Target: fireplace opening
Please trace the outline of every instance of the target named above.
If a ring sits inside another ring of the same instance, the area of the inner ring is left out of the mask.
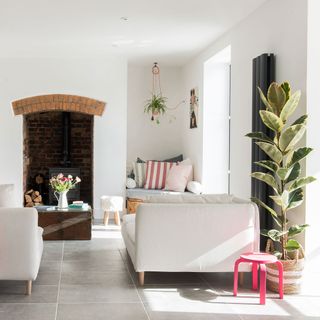
[[[31,113],[24,115],[24,144],[23,148],[24,156],[24,189],[26,193],[29,190],[39,191],[29,195],[33,197],[40,195],[41,203],[47,205],[55,205],[57,201],[49,185],[49,180],[51,176],[61,173],[65,175],[79,176],[82,181],[77,185],[75,189],[69,191],[68,196],[69,202],[76,200],[82,200],[92,205],[93,199],[93,115],[71,112],[50,111],[46,112]]]

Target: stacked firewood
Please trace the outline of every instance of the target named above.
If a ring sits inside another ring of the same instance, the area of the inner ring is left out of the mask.
[[[32,189],[31,189],[27,191],[24,196],[25,198],[25,207],[31,207],[39,205],[42,205],[42,197],[39,191],[35,191]]]

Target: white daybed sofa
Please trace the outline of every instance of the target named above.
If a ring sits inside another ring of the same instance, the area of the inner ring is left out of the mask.
[[[143,203],[138,207],[136,215],[128,214],[123,217],[122,233],[125,244],[135,269],[139,274],[139,284],[144,285],[144,272],[150,271],[179,272],[232,272],[234,263],[241,253],[251,251],[259,251],[259,217],[258,208],[254,203],[226,195],[202,195],[198,196],[176,195],[165,195],[167,196],[149,197],[148,203]],[[243,264],[240,271],[250,271],[249,267]]]
[[[36,279],[39,270],[43,249],[43,241],[42,237],[43,229],[38,226],[38,214],[36,209],[32,208],[0,208],[0,280],[23,280],[27,281],[26,293],[31,294],[32,281]]]

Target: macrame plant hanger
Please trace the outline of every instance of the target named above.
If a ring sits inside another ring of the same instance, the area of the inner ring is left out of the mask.
[[[162,96],[162,92],[160,76],[160,69],[157,62],[154,62],[154,64],[152,68],[152,78],[153,76],[152,85],[152,97],[162,98],[165,100],[163,101],[167,100],[167,98]],[[169,108],[166,104],[165,109],[164,113],[163,114],[168,112],[166,111],[172,111],[178,108],[180,105],[185,103],[185,100],[183,100],[174,107]],[[158,112],[153,112],[151,116],[151,121],[157,120],[156,121],[159,125],[159,119],[160,113]],[[171,122],[177,118],[172,114],[169,114],[169,122]]]
[[[157,62],[155,62],[152,68],[153,80],[153,85],[152,94],[154,95],[158,95],[162,96],[161,84],[160,79],[160,69]],[[157,89],[158,86],[158,91]]]
[[[152,68],[153,81],[152,90],[152,95],[154,96],[158,96],[162,97],[162,92],[160,78],[160,69],[157,62],[154,62],[154,64]],[[157,113],[153,113],[151,117],[151,121],[153,121],[156,119],[154,118],[159,116],[159,114]]]

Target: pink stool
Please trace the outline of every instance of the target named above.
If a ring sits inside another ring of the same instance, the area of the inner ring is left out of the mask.
[[[247,253],[240,255],[240,258],[236,260],[234,267],[234,296],[237,296],[238,284],[238,267],[240,263],[244,262],[252,264],[252,286],[253,290],[258,290],[258,268],[260,268],[260,304],[265,304],[266,298],[266,268],[265,264],[272,263],[277,263],[278,268],[279,272],[279,291],[280,299],[283,299],[283,267],[281,262],[273,255],[267,253],[251,252],[252,253]]]

